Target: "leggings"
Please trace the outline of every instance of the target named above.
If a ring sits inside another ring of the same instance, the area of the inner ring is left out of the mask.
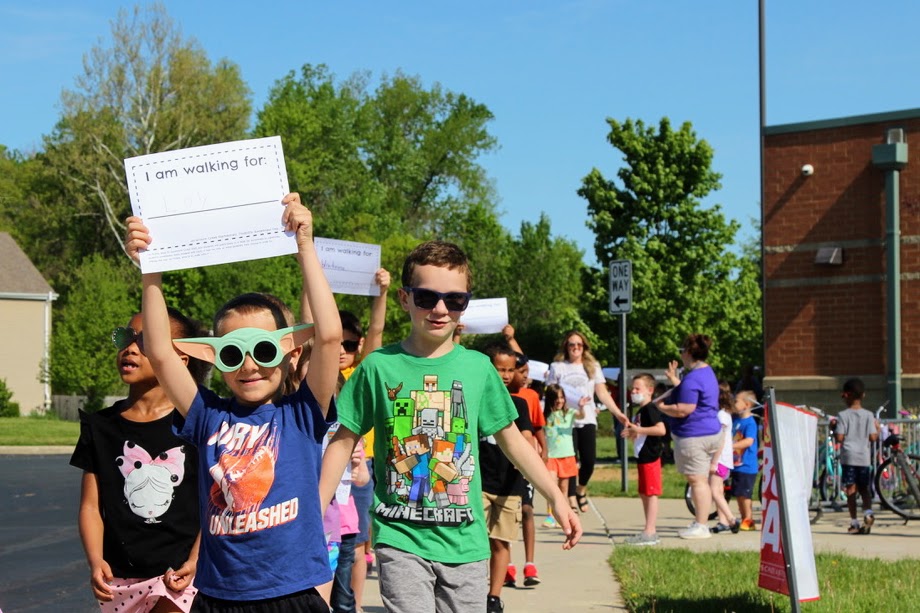
[[[578,485],[587,486],[593,474],[596,460],[596,432],[597,426],[593,424],[588,424],[573,429],[573,439],[576,455],[579,462]],[[569,495],[575,495],[575,477],[570,478]]]

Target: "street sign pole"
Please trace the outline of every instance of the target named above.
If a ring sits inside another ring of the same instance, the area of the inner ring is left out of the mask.
[[[609,293],[610,303],[609,310],[612,315],[620,314],[620,345],[619,349],[620,365],[619,388],[619,407],[626,415],[628,392],[626,341],[626,315],[632,311],[632,266],[630,260],[619,260],[610,262],[609,273]],[[628,492],[628,446],[625,440],[618,437],[616,441],[617,448],[620,452],[621,464],[621,491]],[[617,436],[616,423],[614,423],[614,435]]]

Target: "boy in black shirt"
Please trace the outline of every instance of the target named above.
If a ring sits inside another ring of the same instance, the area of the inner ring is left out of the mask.
[[[503,453],[492,436],[481,438],[479,442],[479,452],[483,502],[491,548],[489,590],[487,602],[487,613],[503,611],[500,595],[510,558],[511,543],[517,538],[521,520],[521,504],[525,485],[523,476]],[[496,345],[488,348],[487,353],[506,387],[512,384],[517,369],[517,355],[508,345]],[[515,423],[529,443],[533,430],[526,401],[519,397],[511,395],[518,414]]]
[[[652,374],[644,373],[633,378],[630,398],[632,404],[640,408],[633,422],[625,426],[621,436],[634,440],[634,449],[637,457],[638,479],[638,490],[643,506],[646,523],[643,532],[627,538],[624,543],[635,545],[656,545],[659,541],[656,531],[658,499],[662,492],[661,461],[662,442],[666,429],[662,414],[652,402],[656,382]]]

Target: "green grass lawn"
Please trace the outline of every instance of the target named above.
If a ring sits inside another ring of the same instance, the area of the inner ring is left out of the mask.
[[[617,547],[609,561],[621,585],[622,595],[630,611],[642,611],[694,613],[711,613],[743,611],[747,613],[791,610],[789,598],[757,587],[759,554],[755,552],[697,552],[686,549]],[[889,562],[831,554],[817,554],[816,558],[820,597],[818,601],[801,603],[802,613],[838,613],[844,611],[912,611],[920,590],[920,578],[916,560]]]
[[[0,419],[0,445],[9,446],[54,445],[74,446],[79,436],[79,423],[48,417],[8,417]]]

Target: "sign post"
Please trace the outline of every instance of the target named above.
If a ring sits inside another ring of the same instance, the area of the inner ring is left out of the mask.
[[[617,260],[611,262],[609,268],[609,296],[610,300],[609,311],[612,315],[621,314],[620,329],[620,346],[619,350],[620,362],[619,391],[619,405],[622,411],[626,413],[628,393],[626,342],[626,315],[632,311],[632,266],[630,260]],[[616,442],[617,448],[621,450],[621,491],[628,492],[628,446],[625,440],[618,436],[616,425],[614,422],[614,433],[617,438]]]

